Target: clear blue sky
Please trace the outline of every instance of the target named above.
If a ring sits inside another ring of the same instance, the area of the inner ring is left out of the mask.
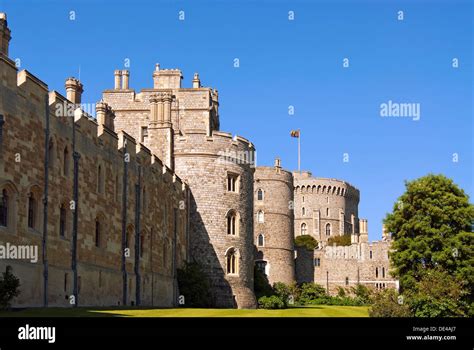
[[[131,88],[139,89],[152,86],[151,76],[155,62],[160,62],[162,68],[181,68],[184,74],[184,86],[190,87],[193,73],[198,71],[203,85],[218,88],[220,96],[221,129],[249,138],[257,147],[259,165],[271,165],[276,155],[280,156],[284,167],[294,170],[297,166],[296,139],[289,138],[290,129],[302,129],[302,168],[311,170],[315,176],[344,179],[361,189],[360,216],[369,220],[370,239],[379,239],[382,219],[404,189],[404,181],[431,173],[444,173],[473,196],[473,14],[472,1],[451,0],[441,1],[195,1],[15,0],[0,0],[0,11],[7,12],[13,38],[9,56],[21,59],[21,69],[27,69],[47,83],[51,89],[64,92],[64,78],[78,75],[79,67],[85,88],[84,101],[91,103],[99,100],[103,89],[113,87],[113,70],[123,68],[125,58],[131,59]],[[407,118],[381,118],[379,112],[380,104],[389,101],[421,104],[421,119],[417,122]],[[459,58],[459,69],[452,68],[452,58]],[[233,58],[240,58],[240,68],[233,68]],[[179,10],[185,11],[185,21],[178,21]],[[398,10],[404,11],[404,21],[397,21]],[[296,13],[294,21],[287,20],[290,9]],[[294,116],[288,115],[288,105],[296,107]],[[70,11],[76,11],[76,21],[69,20]],[[452,162],[453,153],[459,153],[459,163]],[[349,68],[343,68],[343,58],[349,58]],[[345,151],[349,154],[349,163],[342,162]]]

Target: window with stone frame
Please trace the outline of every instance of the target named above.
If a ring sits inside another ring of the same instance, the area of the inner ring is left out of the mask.
[[[234,236],[238,235],[239,226],[239,222],[237,213],[233,210],[230,210],[227,215],[227,234],[230,235]]]
[[[262,189],[258,189],[257,194],[257,200],[259,201],[263,201],[264,199],[264,191]]]
[[[260,209],[257,213],[257,222],[260,223],[264,223],[264,212],[261,210]]]
[[[265,245],[265,241],[264,236],[263,234],[259,234],[257,240],[257,244],[259,247],[263,247]]]
[[[301,225],[300,232],[301,235],[306,235],[307,233],[307,225],[306,223],[302,223]]]
[[[227,191],[230,192],[239,192],[239,186],[238,182],[239,176],[236,174],[228,173],[227,178]]]
[[[237,251],[233,248],[229,249],[226,255],[226,270],[227,274],[232,275],[237,275],[239,266],[237,265],[239,264]]]
[[[326,232],[326,236],[330,236],[331,234],[331,224],[329,223],[327,223],[325,228]]]

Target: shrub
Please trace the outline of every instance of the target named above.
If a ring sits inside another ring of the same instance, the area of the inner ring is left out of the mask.
[[[284,283],[280,282],[276,282],[275,284],[274,282],[273,288],[275,295],[279,297],[285,304],[285,308],[288,304],[289,298],[291,294],[291,290],[289,286]]]
[[[306,304],[314,302],[312,301],[323,299],[327,297],[326,290],[325,288],[318,284],[312,283],[303,283],[300,287],[300,291],[297,300],[300,304]]]
[[[351,288],[351,292],[355,295],[355,299],[356,299],[363,305],[367,305],[371,303],[372,301],[372,297],[373,293],[372,290],[365,286],[361,284],[357,284],[356,286]]]
[[[258,303],[260,308],[269,309],[282,309],[286,308],[286,304],[282,299],[281,297],[274,295],[272,296],[264,296],[258,299]]]
[[[369,317],[410,317],[414,315],[405,301],[403,303],[399,303],[399,296],[398,292],[394,289],[386,289],[375,294],[372,305],[369,309]]]
[[[187,263],[183,268],[177,270],[177,277],[180,294],[184,296],[185,300],[185,307],[210,307],[211,303],[210,284],[207,276],[199,264],[195,263]]]
[[[10,303],[12,299],[20,294],[19,288],[20,284],[19,279],[11,273],[11,268],[9,265],[6,270],[3,274],[3,276],[0,280],[0,309],[5,309],[10,307]]]
[[[328,240],[327,244],[330,246],[336,244],[336,246],[350,246],[351,244],[351,235],[349,234],[345,234],[341,236],[331,236]]]
[[[346,292],[344,288],[339,286],[338,289],[337,296],[341,298],[346,297]]]
[[[308,250],[314,250],[318,245],[318,243],[316,239],[315,239],[310,235],[300,235],[295,238],[295,246],[300,247],[304,247]]]

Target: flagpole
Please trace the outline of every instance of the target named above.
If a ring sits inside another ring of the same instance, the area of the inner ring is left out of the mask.
[[[300,168],[301,163],[300,150],[301,149],[300,145],[301,133],[300,129],[298,129],[298,171],[301,175],[301,166]]]

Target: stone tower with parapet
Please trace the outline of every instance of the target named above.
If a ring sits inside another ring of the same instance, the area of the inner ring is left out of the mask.
[[[295,218],[295,235],[310,234],[319,242],[324,245],[331,236],[340,236],[346,234],[351,234],[351,241],[356,243],[359,242],[367,241],[367,220],[359,219],[358,214],[358,207],[360,196],[359,190],[347,182],[335,179],[313,177],[310,172],[305,171],[301,172],[293,172],[294,178]]]
[[[293,176],[291,172],[282,169],[280,159],[276,158],[274,167],[260,166],[256,168],[254,188],[255,192],[254,199],[255,228],[254,233],[255,244],[257,248],[256,261],[256,266],[266,274],[270,283],[281,282],[288,284],[295,281],[293,215]]]
[[[103,100],[111,106],[115,113],[115,128],[124,130],[139,140],[155,153],[189,185],[191,194],[188,200],[189,209],[190,259],[201,263],[210,279],[215,306],[249,308],[256,307],[253,285],[254,248],[253,243],[253,201],[254,167],[253,162],[255,149],[252,143],[241,137],[219,131],[218,96],[217,90],[201,86],[198,73],[194,75],[191,88],[181,87],[182,73],[177,69],[161,69],[157,64],[153,76],[153,88],[140,90],[139,94],[129,87],[129,72],[125,70],[115,70],[115,89],[103,91]]]

